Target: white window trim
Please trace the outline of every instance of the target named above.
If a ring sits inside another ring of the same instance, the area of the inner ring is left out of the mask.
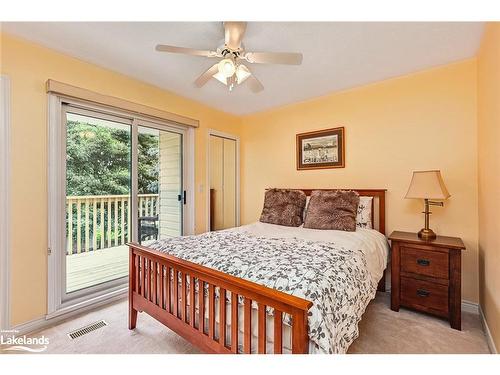
[[[10,328],[10,169],[11,171],[10,161],[10,81],[9,77],[1,74],[0,79],[0,207],[3,207],[0,211],[0,330],[6,330]]]
[[[207,129],[206,150],[206,161],[206,187],[205,191],[206,195],[206,232],[210,231],[210,136],[216,136],[229,139],[236,141],[236,226],[240,226],[240,138],[236,135],[224,132],[219,131],[214,129]]]
[[[163,123],[156,120],[119,110],[53,94],[48,94],[48,218],[49,230],[48,237],[49,241],[48,250],[48,295],[46,320],[92,305],[124,296],[128,289],[127,279],[119,279],[112,283],[104,290],[98,286],[87,289],[87,294],[75,294],[75,297],[64,301],[64,294],[62,290],[63,262],[62,252],[65,234],[61,229],[61,218],[65,217],[65,206],[63,197],[65,196],[65,181],[63,168],[65,156],[65,150],[62,146],[64,141],[63,120],[64,112],[62,106],[63,102],[85,109],[101,112],[132,119],[132,157],[136,156],[137,149],[136,138],[137,127],[142,124],[152,124],[161,130],[161,126],[170,131],[174,128],[181,130],[186,135],[183,139],[185,150],[184,170],[185,178],[184,188],[187,192],[187,204],[183,206],[185,220],[184,225],[184,234],[191,234],[195,233],[194,222],[195,207],[194,202],[194,134],[195,128],[180,125]],[[132,205],[136,199],[134,193],[137,189],[134,175],[138,172],[132,168]],[[137,218],[133,214],[131,219],[135,221],[134,229],[137,224]]]

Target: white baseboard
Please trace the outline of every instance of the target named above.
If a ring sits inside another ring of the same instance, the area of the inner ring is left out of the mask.
[[[83,307],[77,310],[70,311],[66,313],[49,318],[46,316],[24,323],[11,327],[10,330],[17,331],[17,335],[23,335],[27,334],[47,328],[56,324],[71,317],[81,314],[85,312],[99,307],[116,301],[122,299],[127,298],[127,295],[121,294],[109,299],[95,304]]]
[[[479,315],[479,305],[476,303],[465,300],[462,300],[461,307],[462,312],[466,312],[474,314]]]
[[[479,306],[479,312],[481,323],[482,323],[485,334],[487,341],[488,346],[492,354],[498,354],[498,352],[492,337],[491,332],[489,328],[482,309],[480,305]]]
[[[16,335],[24,335],[44,328],[50,324],[52,324],[52,323],[46,320],[44,316],[40,318],[36,319],[17,325],[10,328],[9,331],[16,331]]]

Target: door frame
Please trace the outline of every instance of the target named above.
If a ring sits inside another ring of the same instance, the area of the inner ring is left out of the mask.
[[[220,131],[213,129],[207,129],[207,135],[206,144],[207,154],[206,173],[206,187],[205,191],[206,195],[206,232],[210,232],[210,160],[211,156],[210,149],[210,136],[216,136],[236,141],[236,226],[240,226],[240,140],[239,136],[232,134]]]
[[[135,163],[137,159],[137,132],[139,126],[152,126],[160,130],[183,132],[184,155],[183,160],[184,188],[187,192],[188,199],[187,204],[183,206],[184,226],[184,234],[194,234],[194,158],[189,154],[194,154],[194,128],[177,124],[173,124],[126,111],[54,94],[48,94],[48,223],[49,230],[48,237],[49,241],[48,250],[48,280],[47,319],[62,315],[81,308],[106,301],[124,297],[128,289],[127,279],[125,277],[103,285],[97,285],[78,292],[72,292],[72,297],[66,298],[64,277],[65,231],[65,184],[65,161],[66,155],[65,140],[65,113],[63,105],[67,103],[76,108],[109,116],[129,119],[131,128],[131,156],[132,160],[131,177],[131,207],[137,207],[137,167]],[[137,217],[132,213],[132,241],[136,238]]]
[[[0,77],[0,205],[2,208],[0,211],[0,330],[8,330],[10,327],[10,264],[10,173],[11,169],[10,160],[10,137],[11,133],[10,114],[11,109],[10,106],[11,101],[10,94],[10,80],[8,76],[2,74]]]

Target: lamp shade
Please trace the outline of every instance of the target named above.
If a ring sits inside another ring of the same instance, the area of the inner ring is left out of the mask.
[[[405,198],[428,199],[447,199],[450,195],[444,183],[443,179],[439,170],[432,170],[428,171],[414,171],[408,191]]]

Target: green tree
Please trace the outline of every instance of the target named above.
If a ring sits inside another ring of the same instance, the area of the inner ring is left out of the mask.
[[[158,194],[159,168],[159,136],[148,134],[138,133],[138,194]]]
[[[130,190],[131,138],[130,131],[68,120],[67,127],[67,140],[66,144],[67,156],[67,195],[115,195],[129,194]],[[158,160],[158,138],[150,134],[140,134],[138,138],[138,189],[140,194],[147,193],[158,193],[158,175],[159,171]]]

